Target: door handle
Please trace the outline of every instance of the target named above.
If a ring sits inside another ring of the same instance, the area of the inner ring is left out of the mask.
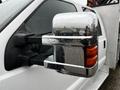
[[[106,48],[106,41],[104,39],[104,43],[102,44],[104,44],[104,48]]]

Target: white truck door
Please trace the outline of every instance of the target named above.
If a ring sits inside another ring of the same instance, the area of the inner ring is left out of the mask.
[[[31,12],[35,9],[37,5],[40,5],[37,10],[41,13],[40,16],[41,17],[40,20],[41,27],[40,27],[43,31],[43,29],[47,30],[51,30],[52,25],[51,22],[52,19],[55,14],[65,12],[76,12],[76,8],[74,5],[74,4],[66,2],[67,1],[53,0],[47,0],[43,3],[42,4],[43,0],[34,0],[29,7],[28,7],[9,24],[6,28],[1,31],[0,36],[0,43],[2,43],[2,45],[0,45],[0,58],[1,56],[0,65],[0,90],[49,90],[64,90],[66,89],[78,79],[79,77],[72,76],[68,75],[64,75],[56,72],[57,71],[47,69],[42,66],[36,66],[28,67],[24,67],[9,71],[5,70],[4,62],[4,58],[5,50],[7,44],[9,40],[13,34],[24,21],[26,18],[26,16],[29,16],[30,12]],[[13,50],[11,50],[11,55],[13,52]],[[34,32],[38,31],[37,30],[36,28]],[[43,33],[45,32],[44,30]],[[45,31],[48,32],[50,31]],[[83,77],[82,79],[84,80]],[[40,12],[39,10],[40,8]]]
[[[112,0],[111,2],[107,2],[102,4],[101,6],[101,4],[94,8],[99,13],[101,18],[103,22],[103,26],[105,27],[105,31],[107,38],[107,61],[109,65],[110,68],[115,68],[118,61],[118,55],[117,57],[118,53],[117,54],[118,50],[118,34],[119,30],[118,32],[119,28],[118,30],[119,24],[119,4],[118,0]]]
[[[50,19],[52,20],[52,18],[48,18],[51,16],[57,13],[67,12],[71,12],[76,11],[75,5],[74,5],[71,3],[66,2],[67,1],[69,1],[74,2],[71,0],[65,0],[65,2],[63,0],[44,0],[47,2],[48,6],[44,6],[45,2],[43,3],[42,4],[43,0],[34,0],[32,4],[28,7],[19,15],[4,29],[3,28],[0,34],[0,43],[2,43],[0,46],[0,60],[0,90],[80,90],[89,90],[98,89],[99,87],[108,75],[108,73],[102,72],[100,71],[97,73],[91,78],[86,78],[74,76],[69,75],[61,74],[53,70],[51,70],[47,69],[42,66],[39,66],[35,65],[31,67],[24,67],[16,69],[9,71],[6,70],[4,64],[4,59],[5,49],[9,40],[14,33],[21,25],[25,24],[24,20],[31,14],[32,15],[34,15],[30,13],[33,12],[37,6],[43,7],[45,7],[41,9],[47,9],[42,11],[42,12],[46,14],[42,14],[40,15],[44,18],[41,18],[41,25],[42,29],[43,29],[50,25],[50,27],[47,28],[51,29],[51,24],[52,23],[46,22],[46,21]],[[101,37],[99,42],[102,44],[105,39],[103,38],[105,37]],[[37,30],[36,28],[34,32],[38,31]],[[11,53],[13,53],[13,50],[11,50]],[[33,27],[36,26],[35,24]],[[44,29],[47,30],[49,30],[48,29]],[[52,14],[47,14],[50,13]],[[85,86],[87,85],[88,87]],[[22,0],[24,1],[26,0]],[[32,28],[31,30],[33,30]],[[102,46],[101,48],[103,48]],[[97,81],[96,80],[97,77]],[[54,2],[55,1],[57,2]],[[49,7],[50,6],[52,7]],[[45,11],[47,12],[44,12]],[[60,12],[57,12],[58,11]],[[44,31],[43,32],[44,34]],[[101,39],[102,38],[104,39]],[[96,84],[97,83],[97,86]],[[90,87],[92,88],[89,88]]]
[[[99,29],[98,34],[99,34],[98,39],[98,48],[99,46],[98,55],[98,59],[99,61],[98,62],[100,63],[98,69],[99,69],[105,64],[106,58],[106,51],[107,47],[105,46],[107,46],[107,42],[106,37],[102,23],[101,24],[100,26],[102,27],[99,27],[98,31]],[[101,30],[101,31],[100,32],[100,30]]]

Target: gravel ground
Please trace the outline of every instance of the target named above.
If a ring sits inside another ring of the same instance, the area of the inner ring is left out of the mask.
[[[119,64],[115,70],[110,70],[110,74],[109,77],[108,77],[100,88],[99,90],[120,90],[120,66]]]

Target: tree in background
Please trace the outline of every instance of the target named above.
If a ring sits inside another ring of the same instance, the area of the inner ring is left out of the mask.
[[[97,0],[88,0],[88,6],[92,7],[97,5],[97,3],[98,5]]]

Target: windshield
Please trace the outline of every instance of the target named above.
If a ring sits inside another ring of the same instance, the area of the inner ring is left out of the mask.
[[[9,1],[0,4],[0,33],[6,25],[20,12],[29,4],[34,0],[7,0]],[[1,3],[1,0],[0,1]]]

